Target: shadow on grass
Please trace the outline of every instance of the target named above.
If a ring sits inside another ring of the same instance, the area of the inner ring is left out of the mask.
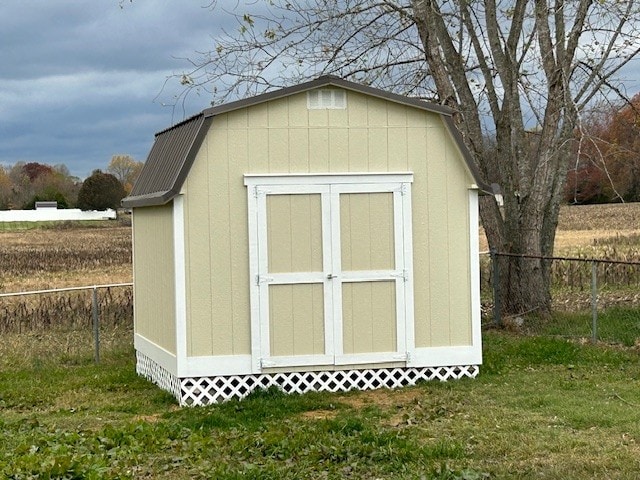
[[[604,345],[592,345],[570,339],[553,336],[527,336],[501,331],[485,331],[483,335],[483,357],[482,374],[498,374],[515,367],[528,367],[552,365],[591,365],[595,367],[606,365],[611,366],[620,366],[632,361],[638,361],[638,353],[629,349],[622,349]]]
[[[598,311],[596,318],[596,332],[597,340],[605,343],[618,344],[628,347],[634,346],[640,339],[640,309],[621,306],[613,306]],[[591,311],[575,312],[577,313],[557,311],[548,319],[541,319],[534,317],[528,318],[528,325],[527,329],[531,334],[542,335],[558,336],[591,340],[593,336],[593,315]]]

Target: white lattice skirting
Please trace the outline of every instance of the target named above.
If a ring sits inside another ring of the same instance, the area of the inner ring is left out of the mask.
[[[326,391],[333,392],[354,390],[370,390],[380,388],[396,388],[409,385],[414,385],[419,381],[460,379],[465,377],[475,378],[479,372],[478,365],[445,367],[395,368],[306,372],[295,372],[271,374],[242,375],[189,378],[178,378],[140,352],[136,352],[137,358],[137,372],[174,396],[182,406],[202,406],[227,400],[244,398],[256,389],[265,389],[275,385],[286,393],[304,393],[312,391]]]
[[[148,379],[157,385],[162,389],[171,393],[174,397],[180,401],[181,393],[180,379],[172,374],[161,366],[145,355],[136,350],[136,370],[137,374]]]

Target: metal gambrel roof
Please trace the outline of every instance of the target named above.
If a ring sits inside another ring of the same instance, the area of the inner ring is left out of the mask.
[[[452,117],[453,111],[448,107],[358,84],[333,76],[322,76],[317,79],[297,85],[203,110],[201,113],[156,134],[154,143],[140,175],[129,196],[122,200],[123,207],[136,207],[162,205],[168,202],[179,193],[192,165],[197,152],[215,116],[235,110],[255,105],[321,87],[334,86],[435,113],[441,115],[445,125],[460,149],[468,169],[480,190],[492,194],[492,188],[482,180],[471,154],[462,141],[462,137],[454,124]]]
[[[206,134],[210,121],[201,113],[156,134],[154,143],[143,168],[128,197],[122,200],[122,205],[129,208],[143,206],[162,205],[168,202],[178,194],[190,169],[196,154]]]

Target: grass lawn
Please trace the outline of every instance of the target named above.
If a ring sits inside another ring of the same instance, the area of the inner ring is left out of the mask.
[[[640,356],[636,339],[640,337],[640,318],[634,306],[602,310],[599,337],[631,348],[596,346],[556,338],[520,337],[497,331],[484,332],[485,361],[478,379],[439,383],[433,382],[402,390],[285,396],[276,391],[259,392],[244,401],[203,408],[179,409],[172,397],[135,375],[130,326],[106,325],[102,337],[102,364],[93,365],[91,330],[84,324],[68,332],[66,322],[20,334],[4,333],[0,339],[0,479],[137,479],[141,478],[300,479],[429,479],[635,479],[640,477]],[[26,229],[32,225],[8,225],[1,233],[5,259],[0,282],[2,292],[131,281],[130,228]],[[570,256],[577,246],[611,257],[609,238],[615,234],[617,245],[624,242],[624,258],[635,259],[640,235],[627,231],[640,205],[602,209],[566,209],[557,247]],[[570,314],[557,314],[555,323],[535,325],[527,319],[526,327],[542,333],[590,338],[591,313],[577,314],[575,292],[571,290]],[[638,291],[633,285],[628,291],[614,293],[627,297]],[[586,226],[584,219],[603,219],[600,223]],[[619,219],[619,225],[610,225],[611,219]]]
[[[243,401],[204,408],[178,409],[171,397],[135,375],[132,350],[126,346],[104,355],[102,365],[92,365],[91,354],[57,357],[25,363],[24,354],[14,363],[5,349],[0,365],[0,478],[137,478],[219,478],[223,479],[342,478],[458,479],[513,478],[570,478],[633,479],[640,473],[640,363],[637,351],[577,344],[558,339],[517,337],[498,332],[485,332],[485,363],[477,379],[443,383],[433,382],[399,390],[286,396],[271,390],[255,394]]]

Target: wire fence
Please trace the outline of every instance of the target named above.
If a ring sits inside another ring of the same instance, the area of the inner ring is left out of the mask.
[[[640,262],[576,257],[543,257],[491,252],[484,252],[480,258],[482,316],[484,326],[498,326],[526,334],[559,336],[576,338],[594,342],[600,341],[640,347]],[[133,283],[117,283],[0,294],[0,354],[4,345],[12,352],[23,350],[29,357],[48,357],[53,352],[62,357],[76,358],[80,355],[91,356],[95,362],[100,362],[102,352],[131,346],[133,325]],[[512,288],[523,272],[548,268],[549,285],[533,285],[528,288]],[[549,291],[550,315],[542,314],[544,308],[538,308],[530,299],[513,298],[517,295],[537,293],[540,289]]]
[[[44,356],[54,353],[72,357],[92,351],[94,362],[100,363],[102,350],[111,348],[118,344],[120,339],[130,333],[133,327],[133,294],[132,283],[118,283],[98,285],[62,288],[0,294],[0,334],[5,345],[12,342],[18,344],[11,351],[25,350],[25,354],[31,353],[37,355],[38,350]]]
[[[640,262],[634,261],[571,257],[549,257],[492,252],[481,254],[481,297],[484,326],[497,326],[528,334],[572,337],[594,342],[600,341],[628,346],[640,346]],[[541,271],[547,272],[548,284],[543,281],[526,284],[528,274]]]

